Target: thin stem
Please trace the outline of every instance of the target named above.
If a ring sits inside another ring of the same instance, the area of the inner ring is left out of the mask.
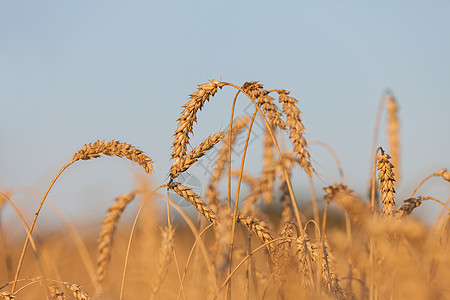
[[[412,198],[417,191],[426,181],[435,176],[441,176],[441,173],[440,172],[436,172],[436,173],[431,174],[421,181],[419,184],[413,191],[409,197],[410,198]]]
[[[439,200],[435,198],[431,197],[420,197],[419,196],[420,200],[424,201],[427,200],[431,200],[435,201],[440,204],[448,210],[450,211],[450,209],[446,204]]]
[[[167,200],[165,196],[155,193],[159,188],[167,187],[167,185],[165,184],[158,187],[151,192],[144,201],[141,205],[137,213],[131,230],[127,248],[122,276],[120,299],[121,300],[123,299],[124,284],[125,280],[128,262],[131,246],[132,240],[137,223],[139,217],[145,204],[150,200],[152,195],[154,194],[162,199]],[[198,231],[193,223],[186,213],[179,206],[169,199],[170,205],[178,211],[186,222],[197,239],[199,235]],[[200,248],[205,259],[207,268],[209,272],[213,279],[214,287],[216,291],[218,290],[215,277],[214,270],[212,270],[211,265],[212,265],[209,261],[207,251],[205,246],[202,240],[200,238],[199,242]],[[185,298],[183,286],[181,285],[182,293]]]
[[[373,238],[369,235],[369,262],[370,266],[369,281],[369,299],[374,300],[375,294],[374,271],[375,265],[374,260],[375,262],[375,243]],[[371,161],[375,164],[372,165],[373,169],[373,173],[371,189],[371,199],[370,203],[371,213],[374,214],[378,211],[377,208],[377,203],[375,203],[375,184],[376,180],[377,158],[378,151],[383,149],[379,146],[375,152],[375,158]]]
[[[198,236],[197,236],[188,256],[185,266],[182,278],[181,281],[183,285],[187,272],[188,268],[190,263],[195,249],[200,239],[206,231],[212,227],[214,225],[211,223],[200,232]],[[178,300],[179,299],[181,292],[181,288],[180,288],[178,296]]]
[[[229,257],[229,263],[228,274],[230,274],[232,266],[232,257],[234,242],[234,236],[236,227],[237,219],[237,214],[239,201],[240,189],[241,186],[244,167],[245,160],[251,133],[252,128],[256,115],[257,111],[255,108],[252,118],[247,134],[244,150],[241,161],[237,189],[235,199],[233,217],[230,246]],[[231,280],[227,285],[226,300],[231,291]]]
[[[386,93],[384,93],[381,98],[380,98],[375,121],[374,131],[371,150],[376,148],[376,147],[379,135],[379,131],[381,120],[383,109],[387,99],[384,94]],[[378,149],[372,153],[371,156],[371,164],[369,174],[372,172],[374,160],[376,161],[377,153]],[[375,163],[376,166],[376,162]]]
[[[340,178],[340,182],[341,184],[345,184],[345,178],[342,166],[339,159],[337,155],[331,147],[327,144],[321,141],[317,140],[311,140],[307,142],[310,144],[316,144],[322,146],[328,150],[333,157],[337,165]]]
[[[0,234],[4,250],[5,258],[6,269],[7,269],[8,280],[12,280],[13,275],[12,264],[11,255],[8,248],[7,237],[3,229],[1,215],[0,216]]]
[[[129,255],[131,244],[138,218],[144,206],[151,197],[158,189],[167,186],[165,185],[160,185],[160,186],[154,189],[144,201],[141,205],[138,211],[133,224],[130,235],[128,243],[127,250],[125,257],[124,268],[123,267],[121,286],[119,299],[121,300],[123,299],[124,285],[128,263]]]
[[[228,145],[228,196],[227,194],[228,202],[228,211],[231,216],[231,162],[232,134],[233,136],[232,128],[235,109],[235,105],[237,101],[237,98],[240,92],[239,90],[238,90],[235,95],[233,101],[231,114],[230,119],[230,123],[228,137],[229,138]]]
[[[377,204],[375,201],[375,192],[376,178],[377,162],[376,164],[378,151],[382,149],[381,147],[378,147],[376,151],[375,152],[375,156],[374,161],[376,162],[372,165],[373,167],[373,172],[371,188],[371,194],[370,205],[371,213],[374,214],[377,210],[378,205]]]
[[[296,238],[290,237],[281,237],[272,240],[261,245],[254,250],[248,255],[244,258],[241,261],[226,278],[218,292],[214,298],[215,299],[217,299],[218,295],[219,292],[224,289],[228,282],[234,274],[249,258],[262,249],[264,249],[268,245],[272,243],[280,241],[289,239],[293,240]]]
[[[97,294],[101,292],[101,286],[97,283],[94,266],[93,262],[89,254],[89,252],[85,244],[80,235],[74,226],[67,217],[62,210],[50,200],[49,205],[51,207],[67,229],[78,251],[92,284],[94,285],[96,293]]]
[[[262,111],[254,99],[238,86],[234,84],[222,82],[224,85],[228,85],[233,87],[245,94],[252,102],[258,111],[262,118],[270,134],[276,150],[278,157],[281,162],[282,156],[277,140],[273,131]],[[297,222],[299,226],[298,227],[300,232],[300,236],[303,238],[305,237],[305,233],[302,226],[301,227],[302,222],[297,204],[288,172],[284,166],[282,166],[284,175],[286,179],[286,183],[288,187],[289,192]]]
[[[5,194],[1,193],[0,192],[0,197],[2,198],[12,207],[19,218],[27,234],[27,239],[31,244],[34,253],[36,257],[37,263],[42,275],[42,278],[46,278],[43,266],[42,265],[36,245],[34,240],[31,234],[31,230],[28,227],[23,217],[20,212],[14,204]],[[18,275],[16,272],[16,276],[13,282],[13,285],[11,293],[14,294],[14,289],[16,284],[18,280]],[[46,298],[49,299],[49,293],[47,288],[46,291]]]
[[[37,218],[45,200],[50,190],[53,186],[56,181],[60,176],[70,165],[74,163],[73,159],[72,161],[65,165],[59,172],[55,177],[47,189],[36,211],[32,222],[29,229],[30,235],[26,238],[18,264],[12,288],[12,293],[14,293],[15,288],[18,277],[21,269],[25,254],[28,243],[30,239],[31,234],[34,228]]]
[[[317,224],[320,224],[317,199],[313,182],[312,177],[308,176],[308,179],[310,191],[312,199],[313,211],[314,219]],[[319,237],[320,237],[320,231],[316,230],[316,236]]]
[[[324,239],[325,235],[327,215],[328,208],[330,204],[330,201],[327,201],[326,205],[324,209],[323,215],[322,226],[321,243],[322,244],[324,243]]]

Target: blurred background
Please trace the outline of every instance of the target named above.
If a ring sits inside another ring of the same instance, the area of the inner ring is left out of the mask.
[[[349,187],[365,197],[370,173],[372,139],[378,103],[385,90],[390,87],[399,103],[401,127],[401,180],[397,195],[397,204],[407,198],[416,185],[429,174],[450,166],[450,83],[450,3],[446,1],[378,1],[374,3],[354,1],[154,1],[2,1],[0,5],[0,186],[3,191],[12,191],[14,200],[32,214],[47,187],[58,172],[85,143],[114,139],[129,143],[146,152],[155,161],[155,172],[150,181],[157,185],[167,182],[173,133],[183,106],[197,85],[215,79],[242,85],[245,81],[258,80],[268,89],[278,88],[290,90],[292,96],[298,99],[308,140],[322,141],[332,147],[341,161]],[[49,197],[74,220],[95,220],[98,224],[115,197],[136,188],[136,178],[146,173],[128,161],[115,158],[101,158],[94,161],[81,161],[70,167],[56,183]],[[199,114],[192,143],[193,148],[209,135],[228,127],[234,90],[226,88],[214,97]],[[336,165],[330,154],[322,147],[312,144],[310,148],[313,164],[319,175],[314,181],[319,200],[323,202],[323,187],[339,182]],[[433,178],[416,194],[435,197],[445,202],[449,198],[450,186],[440,178]],[[262,131],[255,130],[246,167],[257,174],[261,167]],[[207,183],[210,155],[188,171],[200,193]],[[436,202],[426,202],[413,213],[431,225],[441,208]],[[300,175],[293,180],[299,200],[309,203],[310,193],[306,176]],[[49,207],[45,206],[38,225],[58,226],[58,219]],[[238,103],[240,117],[249,113],[249,100],[241,96]],[[3,222],[16,224],[17,220],[10,208],[4,207]],[[381,124],[378,146],[387,147],[384,120]]]

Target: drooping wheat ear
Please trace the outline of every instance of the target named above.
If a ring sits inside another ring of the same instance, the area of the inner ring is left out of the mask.
[[[172,144],[173,150],[171,156],[172,159],[180,160],[186,155],[187,147],[189,143],[189,136],[193,131],[193,124],[197,121],[196,113],[203,108],[205,101],[209,100],[209,96],[214,96],[217,91],[217,88],[222,88],[224,84],[216,80],[211,80],[207,83],[198,85],[198,89],[199,90],[189,95],[189,101],[183,106],[183,110],[180,116],[177,120],[178,122],[178,126],[174,134],[174,140]]]
[[[346,299],[347,293],[339,284],[339,280],[329,259],[327,247],[322,248],[313,242],[306,236],[305,240],[300,237],[296,239],[297,251],[297,257],[299,261],[298,271],[302,278],[302,284],[306,291],[310,293],[314,284],[311,278],[315,278],[314,273],[319,272],[322,283],[321,288],[327,291],[327,293],[333,296],[337,299]],[[312,269],[308,264],[308,259],[310,259]]]
[[[288,239],[279,242],[276,246],[271,256],[273,267],[273,278],[275,282],[278,286],[281,292],[286,282],[287,271],[289,266],[290,252],[292,241],[293,240]],[[294,224],[288,223],[283,225],[283,229],[279,235],[281,237],[294,237]]]
[[[201,200],[200,196],[193,192],[190,188],[183,185],[177,182],[174,182],[169,185],[169,188],[174,190],[175,192],[193,205],[195,209],[201,213],[205,218],[216,226],[219,224],[218,219],[215,213],[206,203]]]
[[[393,171],[394,166],[389,162],[390,156],[380,147],[381,152],[377,158],[377,170],[379,170],[378,180],[380,185],[382,210],[382,214],[386,216],[392,216],[394,213],[396,204],[394,199],[395,197],[395,191],[394,187],[395,177]]]
[[[12,300],[16,299],[16,296],[14,294],[7,291],[3,291],[1,292],[0,293],[0,299],[8,300]]]
[[[71,290],[75,299],[76,300],[90,300],[91,298],[87,293],[82,290],[81,291],[81,286],[77,284],[72,284],[68,282],[62,282],[62,284],[66,286],[69,290]]]
[[[306,140],[303,135],[305,128],[302,123],[300,116],[301,112],[298,108],[296,104],[299,101],[294,98],[289,96],[288,97],[289,91],[283,90],[278,90],[279,96],[279,101],[283,106],[283,111],[286,116],[286,125],[289,129],[289,136],[292,142],[294,147],[294,151],[300,159],[300,165],[305,171],[308,175],[312,177],[315,171],[311,164],[310,159],[310,155],[307,149],[308,144]]]
[[[238,216],[237,221],[237,223],[240,223],[255,233],[260,240],[265,243],[273,240],[273,237],[267,223],[259,219],[255,218],[240,216]],[[270,253],[274,250],[274,246],[272,243],[267,245],[267,247]]]
[[[171,226],[167,226],[161,229],[162,241],[160,251],[160,257],[156,274],[154,281],[152,283],[152,289],[150,294],[149,299],[154,299],[155,294],[157,293],[165,279],[168,271],[168,268],[172,259],[174,244],[175,229]]]
[[[253,99],[257,99],[257,104],[261,107],[263,112],[265,113],[269,120],[269,124],[273,127],[278,127],[285,130],[285,124],[281,117],[283,115],[279,111],[278,107],[274,103],[274,98],[268,95],[268,90],[263,89],[263,85],[258,83],[258,81],[251,81],[246,83],[240,88],[243,90]]]
[[[116,229],[119,218],[122,213],[127,205],[129,203],[133,200],[135,196],[135,192],[130,193],[122,195],[116,198],[115,202],[112,206],[108,208],[107,213],[105,217],[102,222],[100,233],[98,238],[97,253],[97,268],[96,272],[97,282],[100,286],[104,280],[106,276],[108,265],[110,261],[112,247],[114,234]]]
[[[443,179],[449,182],[450,182],[450,171],[447,171],[447,169],[442,169],[445,170],[441,175]]]
[[[392,157],[391,162],[395,166],[396,170],[396,178],[397,182],[399,181],[401,176],[400,169],[400,143],[399,134],[400,124],[398,116],[398,106],[396,100],[391,94],[388,99],[387,108],[387,121],[388,143],[388,151]]]
[[[333,196],[333,200],[347,211],[348,211],[354,220],[363,226],[367,226],[367,224],[371,217],[370,208],[363,202],[362,202],[360,198],[356,196],[352,193],[348,191],[341,192],[336,192]]]
[[[172,179],[176,178],[179,174],[185,171],[192,165],[200,159],[208,151],[224,138],[226,134],[226,131],[222,131],[210,136],[205,140],[197,147],[190,151],[186,158],[183,158],[174,162],[171,167],[170,175]]]
[[[315,278],[314,273],[315,270],[312,269],[315,257],[312,257],[313,252],[309,237],[305,234],[303,239],[300,235],[295,241],[296,249],[296,255],[298,262],[298,272],[301,278],[300,282],[302,286],[305,290],[308,295],[313,291],[314,283],[313,278]]]
[[[396,211],[395,212],[395,217],[400,219],[410,215],[415,208],[421,205],[422,201],[421,197],[417,197],[419,198],[411,198],[404,200],[402,205],[398,207]]]
[[[207,189],[205,193],[205,196],[211,208],[215,211],[217,211],[219,203],[217,186],[223,173],[228,158],[229,140],[229,130],[227,135],[224,139],[218,154]],[[247,125],[251,117],[246,116],[233,122],[231,141],[231,145],[232,147],[236,139],[239,134]]]
[[[272,139],[268,129],[266,127],[265,134],[264,143],[263,166],[262,173],[260,181],[261,189],[262,196],[266,204],[269,205],[273,202],[273,187],[276,175],[276,169],[274,165],[274,152]],[[272,128],[274,131],[275,127]]]
[[[341,193],[345,193],[350,194],[354,192],[348,188],[347,185],[341,184],[334,184],[334,185],[323,188],[326,193],[327,194],[323,197],[326,199],[330,201],[331,201],[335,198],[336,194]]]
[[[94,143],[85,144],[82,149],[76,152],[71,160],[74,162],[78,160],[87,160],[100,157],[101,154],[109,156],[116,156],[122,158],[124,157],[134,162],[144,168],[145,172],[149,174],[153,173],[153,167],[152,165],[153,161],[140,150],[126,143],[112,140],[108,142],[98,140]]]
[[[52,298],[52,299],[61,300],[65,300],[66,298],[64,292],[59,289],[58,286],[52,283],[47,283],[48,289]]]
[[[331,252],[330,248],[326,239],[325,239],[322,250],[320,253],[320,259],[323,288],[328,291],[328,294],[333,295],[337,299],[347,299],[349,295],[347,291],[342,288],[339,283],[340,280],[337,275],[334,269],[334,258]]]

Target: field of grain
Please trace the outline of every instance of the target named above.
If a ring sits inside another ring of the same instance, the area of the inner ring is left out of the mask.
[[[165,182],[156,183],[153,179],[154,165],[151,154],[124,141],[104,140],[89,143],[80,148],[54,178],[43,195],[35,196],[36,210],[34,216],[27,216],[16,202],[14,192],[7,189],[0,192],[0,208],[10,206],[15,210],[17,223],[0,224],[2,243],[0,253],[0,299],[371,299],[450,299],[450,228],[448,199],[437,199],[432,195],[420,195],[420,188],[431,178],[439,178],[439,184],[446,185],[450,180],[450,172],[444,167],[417,179],[417,186],[406,200],[396,198],[397,181],[401,178],[401,146],[399,132],[398,104],[393,95],[386,93],[381,99],[373,139],[372,170],[367,179],[368,186],[366,195],[358,195],[346,183],[338,157],[326,143],[314,141],[327,149],[335,159],[340,181],[323,184],[323,194],[316,194],[311,187],[311,203],[299,205],[301,195],[295,192],[294,174],[301,172],[307,175],[309,185],[317,184],[311,180],[319,176],[313,164],[321,158],[311,158],[301,115],[301,103],[288,90],[265,88],[260,82],[252,81],[239,85],[213,80],[199,86],[182,108],[173,137],[171,157],[172,163]],[[148,174],[135,180],[135,189],[117,197],[106,212],[97,235],[83,234],[60,212],[59,217],[65,225],[64,229],[51,232],[40,232],[37,223],[42,209],[50,209],[46,204],[48,194],[69,167],[82,161],[95,164],[95,159],[117,159],[129,160]],[[197,114],[223,89],[234,89],[235,97],[222,105],[232,108],[227,129],[212,133],[197,145],[190,143],[196,127],[209,125],[197,123]],[[213,148],[215,162],[208,182],[201,182],[205,189],[200,193],[185,179],[190,167],[200,162]],[[442,211],[429,225],[410,215],[424,202],[441,207]],[[264,136],[260,144],[262,157],[257,158],[247,151],[252,131],[257,120],[264,124]],[[238,98],[251,104],[253,113],[244,116],[233,109]],[[9,238],[10,226],[21,227],[25,234],[23,240]],[[138,202],[132,218],[123,221],[122,214],[131,202]],[[248,160],[260,161],[261,170],[256,173],[245,166]],[[378,131],[387,128],[387,141],[379,142]],[[195,208],[195,214],[185,213],[188,205]],[[416,164],[426,164],[426,159],[420,159]],[[245,141],[237,146],[236,138]]]

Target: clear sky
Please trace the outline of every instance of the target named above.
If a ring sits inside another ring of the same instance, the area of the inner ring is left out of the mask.
[[[349,187],[362,194],[367,186],[374,122],[380,96],[385,88],[392,88],[400,106],[403,178],[398,193],[398,200],[403,200],[424,177],[442,168],[450,167],[450,1],[224,1],[1,1],[0,6],[0,186],[4,189],[15,187],[34,187],[40,195],[58,171],[83,144],[100,139],[116,139],[130,143],[143,150],[155,161],[155,184],[163,183],[167,178],[172,138],[182,106],[198,84],[211,79],[220,79],[242,85],[245,81],[260,80],[267,89],[278,88],[288,89],[298,99],[308,139],[326,142],[335,150],[341,160]],[[127,162],[112,157],[80,163],[69,169],[57,183],[50,197],[73,217],[87,216],[100,217],[115,197],[132,189],[135,173],[141,171]],[[199,115],[199,122],[195,127],[194,146],[208,135],[227,127],[233,92],[229,89],[218,93]],[[315,182],[320,196],[322,187],[339,181],[336,168],[329,154],[317,146],[311,145],[311,156],[321,178]],[[418,193],[448,201],[450,187],[444,180],[433,179]],[[436,203],[425,203],[418,210],[421,217],[434,219],[440,208]],[[32,212],[38,202],[19,193],[16,198]],[[258,168],[257,150],[247,166]],[[302,176],[295,184],[307,192],[307,184]],[[383,124],[379,145],[387,147]],[[202,180],[201,169],[191,171]],[[245,108],[248,100],[242,98],[241,108]]]

